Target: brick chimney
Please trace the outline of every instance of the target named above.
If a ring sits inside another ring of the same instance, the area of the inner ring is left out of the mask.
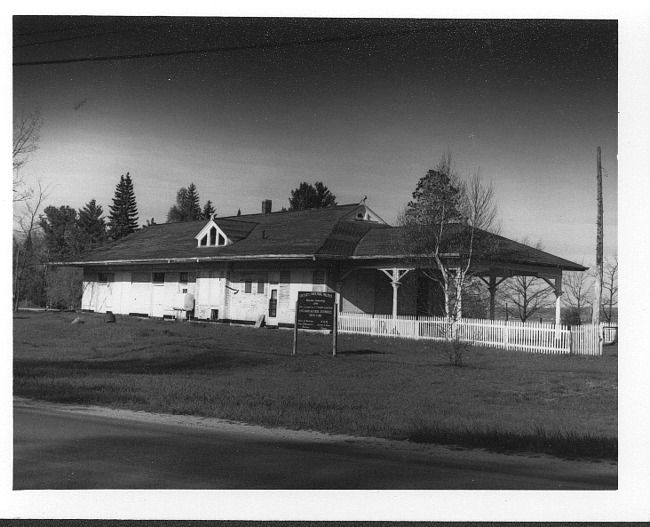
[[[262,212],[263,214],[267,214],[272,212],[272,200],[267,199],[262,201]]]

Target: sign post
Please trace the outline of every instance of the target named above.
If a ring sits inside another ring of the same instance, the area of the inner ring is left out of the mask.
[[[296,315],[294,327],[293,356],[297,354],[298,329],[319,330],[329,330],[333,332],[333,355],[336,355],[337,345],[337,328],[335,294],[331,292],[298,292],[298,298],[296,306]]]
[[[334,304],[333,321],[333,328],[332,332],[333,336],[333,356],[336,356],[337,352],[338,334],[338,304],[336,303]]]
[[[298,302],[296,305],[296,311],[294,325],[293,346],[293,350],[291,354],[295,356],[297,352],[298,338]]]

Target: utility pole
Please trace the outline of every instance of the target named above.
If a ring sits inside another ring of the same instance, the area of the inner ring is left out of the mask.
[[[601,149],[599,145],[597,148],[597,234],[596,257],[596,269],[594,295],[594,302],[592,310],[592,324],[600,324],[600,309],[602,302],[603,261],[603,205],[602,182]]]

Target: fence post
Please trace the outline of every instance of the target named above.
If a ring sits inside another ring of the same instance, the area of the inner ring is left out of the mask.
[[[569,350],[569,354],[573,354],[573,332],[571,326],[568,326],[568,332]]]
[[[509,348],[509,340],[508,329],[508,325],[507,321],[504,325],[504,340],[503,338],[504,347],[507,351]]]
[[[604,335],[604,324],[600,323],[598,329],[598,334],[599,346],[598,353],[601,357],[603,355]]]

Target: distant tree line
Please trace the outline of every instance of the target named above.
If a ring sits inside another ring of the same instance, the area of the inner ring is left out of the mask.
[[[95,248],[127,236],[138,229],[138,214],[132,179],[128,173],[122,176],[116,187],[113,203],[109,207],[108,219],[104,217],[102,207],[93,199],[78,211],[64,204],[58,207],[50,205],[40,213],[41,206],[48,192],[40,187],[25,199],[26,206],[18,220],[19,227],[14,234],[13,245],[13,275],[14,279],[13,300],[15,309],[23,302],[42,307],[47,306],[54,308],[70,309],[79,307],[82,291],[82,271],[77,268],[53,267],[48,262],[62,261],[84,253]]]
[[[123,238],[138,230],[138,208],[132,178],[128,172],[120,177],[106,217],[102,206],[92,199],[78,211],[67,205],[42,207],[48,192],[40,186],[36,189],[26,189],[23,180],[14,176],[14,202],[24,203],[18,216],[13,239],[13,303],[16,310],[21,303],[37,306],[64,309],[75,309],[80,307],[83,279],[81,269],[47,265],[51,262],[69,260],[88,251]],[[201,220],[210,218],[217,212],[209,199],[201,209],[196,187],[193,183],[178,191],[176,202],[168,212],[168,222]],[[35,142],[24,137],[22,132],[19,147],[14,146],[15,156],[28,154],[36,149]],[[19,129],[28,129],[36,133],[40,126],[40,121],[35,124],[23,123]],[[20,168],[25,162],[21,159],[14,162],[14,170]],[[142,228],[156,224],[152,217]],[[33,119],[40,118],[37,114]]]

